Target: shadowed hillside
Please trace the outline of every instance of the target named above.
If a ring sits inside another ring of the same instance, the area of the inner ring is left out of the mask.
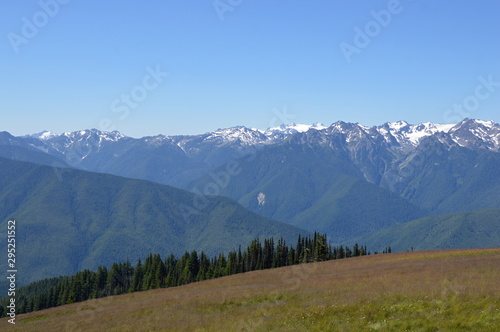
[[[20,244],[17,253],[19,257],[20,282],[24,284],[44,278],[72,274],[85,268],[94,269],[101,265],[108,265],[129,258],[132,262],[152,252],[156,253],[181,255],[187,250],[203,250],[210,256],[236,249],[240,245],[246,246],[255,238],[283,237],[290,243],[296,240],[299,233],[304,234],[309,233],[292,226],[265,218],[249,211],[230,199],[216,196],[206,197],[164,185],[103,174],[82,171],[66,168],[56,168],[0,158],[0,228],[7,229],[6,223],[10,219],[16,219],[16,242]],[[7,260],[1,260],[0,269],[6,270]],[[6,238],[7,232],[2,232],[0,239]]]
[[[500,209],[492,209],[490,210],[484,210],[453,213],[433,216],[390,227],[381,231],[370,234],[356,239],[360,243],[365,244],[375,251],[381,252],[385,247],[389,246],[395,251],[439,249],[480,248],[500,246]]]

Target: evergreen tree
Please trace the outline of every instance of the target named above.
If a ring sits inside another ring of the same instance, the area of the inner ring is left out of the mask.
[[[97,270],[97,273],[94,281],[93,292],[93,298],[99,298],[108,295],[106,292],[106,288],[107,278],[108,272],[106,267],[100,266],[99,266]]]
[[[226,273],[224,274],[229,275],[236,274],[238,269],[238,265],[237,256],[236,252],[232,251],[228,254],[228,257],[226,267]]]
[[[211,278],[211,276],[209,273],[210,265],[210,261],[204,252],[202,251],[200,255],[199,264],[199,268],[198,273],[196,279],[197,281],[201,281],[206,280]]]
[[[356,243],[353,248],[353,256],[355,257],[360,256],[360,251],[357,243]]]
[[[139,259],[134,271],[132,279],[132,283],[130,288],[130,292],[132,292],[141,291],[143,282],[144,272],[141,260]]]

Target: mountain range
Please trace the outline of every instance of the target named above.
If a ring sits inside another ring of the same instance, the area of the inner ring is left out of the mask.
[[[134,225],[139,221],[156,225],[152,229],[140,228],[147,233],[162,234],[167,233],[175,239],[160,238],[172,245],[156,248],[172,251],[176,248],[213,250],[233,249],[242,237],[237,237],[223,245],[211,235],[203,242],[203,232],[183,240],[190,231],[180,226],[170,229],[158,227],[168,218],[174,220],[172,225],[182,225],[178,208],[184,206],[184,215],[197,215],[200,209],[193,209],[193,197],[217,201],[205,208],[198,218],[210,234],[220,234],[227,226],[228,216],[233,213],[248,221],[238,232],[246,240],[254,236],[285,233],[291,236],[303,232],[324,231],[336,244],[363,240],[377,247],[391,245],[403,250],[413,247],[421,249],[456,246],[461,236],[480,223],[481,235],[500,223],[499,215],[490,209],[500,209],[500,125],[491,121],[465,119],[457,124],[424,123],[413,125],[402,121],[370,127],[355,123],[337,122],[331,125],[287,125],[261,130],[241,126],[218,130],[200,135],[154,136],[139,138],[128,137],[118,132],[103,132],[95,129],[57,134],[45,132],[16,138],[5,131],[0,133],[0,156],[7,169],[2,168],[3,194],[0,198],[0,204],[11,208],[2,210],[2,221],[12,216],[38,222],[52,230],[46,222],[50,218],[55,225],[72,220],[71,242],[75,242],[80,229],[92,230],[84,241],[92,259],[82,257],[78,264],[72,263],[72,269],[94,266],[104,252],[116,252],[115,245],[135,242],[124,225]],[[451,220],[468,220],[458,223],[453,237],[438,237],[433,230],[450,227]],[[103,224],[110,225],[108,236],[101,237],[101,250],[91,251]],[[422,246],[411,242],[412,232],[427,234]],[[482,235],[467,243],[466,247],[479,247],[484,243]],[[26,172],[40,175],[31,178],[13,170],[27,168],[26,162],[31,163]],[[271,232],[263,232],[267,224],[280,225]],[[398,238],[398,234],[407,234],[409,247]],[[492,237],[487,245],[500,245],[500,238]],[[245,233],[253,229],[257,219],[261,222],[255,232]],[[84,202],[84,208],[78,209],[78,202]],[[460,215],[449,219],[450,212]],[[105,247],[106,240],[114,245]],[[143,206],[132,210],[130,206]]]
[[[328,147],[333,150],[345,152],[347,156],[362,172],[365,179],[370,182],[387,187],[393,185],[396,177],[386,167],[404,165],[410,161],[404,157],[413,158],[412,152],[418,150],[420,145],[429,138],[437,140],[448,148],[466,148],[472,150],[500,152],[500,126],[492,121],[465,119],[459,123],[446,125],[429,123],[411,125],[403,121],[376,126],[369,128],[359,124],[337,122],[328,127],[318,124],[310,125],[286,125],[265,130],[252,129],[240,126],[226,129],[221,129],[201,135],[187,135],[170,136],[160,135],[135,139],[116,132],[103,132],[95,129],[57,134],[45,132],[22,137],[15,137],[5,132],[0,133],[0,146],[4,147],[8,146],[43,153],[46,160],[31,160],[48,164],[56,162],[85,170],[148,180],[160,183],[183,187],[195,177],[204,175],[209,171],[225,163],[267,147],[281,144],[293,137],[294,143]],[[3,157],[10,157],[15,152],[1,151]],[[27,159],[18,153],[17,160]]]

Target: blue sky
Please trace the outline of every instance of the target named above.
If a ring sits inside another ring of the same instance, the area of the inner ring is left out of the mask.
[[[500,2],[455,0],[439,1],[380,1],[214,0],[103,1],[55,0],[27,1],[6,0],[0,13],[0,130],[20,135],[47,130],[58,132],[95,128],[103,130],[115,129],[134,137],[161,134],[193,134],[239,125],[263,129],[283,123],[332,123],[338,120],[373,125],[400,120],[416,123],[429,121],[443,123],[456,122],[465,117],[500,121]]]

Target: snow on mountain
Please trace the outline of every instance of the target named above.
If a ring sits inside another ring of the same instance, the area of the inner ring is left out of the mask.
[[[393,131],[399,131],[403,128],[408,127],[408,123],[405,121],[400,121],[392,123],[387,123],[388,127]]]
[[[239,126],[217,130],[200,135],[168,136],[161,135],[137,139],[156,146],[167,144],[174,144],[186,151],[199,151],[200,149],[229,146],[245,148],[253,146],[276,144],[281,142],[293,135],[307,135],[311,133],[317,133],[321,142],[328,142],[332,136],[341,135],[346,144],[355,144],[365,139],[370,139],[374,142],[382,139],[392,148],[410,150],[417,146],[423,138],[443,132],[451,137],[450,141],[464,147],[475,148],[481,148],[500,151],[500,126],[492,121],[465,119],[457,124],[439,124],[428,122],[413,125],[404,121],[390,122],[370,128],[357,123],[348,123],[339,121],[327,127],[320,123],[309,125],[295,123],[269,128],[265,130],[255,129]],[[81,160],[94,151],[99,151],[103,144],[111,144],[119,141],[127,137],[117,131],[105,132],[94,129],[62,133],[61,135],[46,131],[28,136],[36,141],[29,142],[32,146],[45,151],[48,147],[64,154],[68,153],[77,156]]]
[[[224,145],[227,143],[231,143],[235,142],[247,146],[255,145],[264,142],[268,140],[266,136],[258,130],[251,129],[243,126],[238,126],[230,128],[221,129],[211,132],[204,134],[203,141],[207,142],[211,142]]]
[[[125,136],[117,131],[109,132],[104,132],[95,129],[85,130],[70,132],[65,132],[59,135],[46,131],[29,136],[32,138],[38,139],[38,141],[30,142],[31,147],[47,152],[51,149],[66,156],[67,161],[72,165],[77,165],[92,153],[100,150],[104,143],[109,143],[116,142],[125,137]]]
[[[433,135],[439,132],[448,133],[456,124],[437,124],[429,122],[422,123],[415,125],[411,125],[404,121],[397,121],[399,122],[387,123],[375,128],[384,138],[387,142],[391,142],[394,138],[398,143],[398,144],[404,147],[417,146],[422,138]]]
[[[324,135],[322,141],[328,140],[328,136],[339,134],[343,134],[347,143],[355,142],[368,136],[374,139],[380,134],[390,146],[411,149],[417,146],[422,139],[440,132],[450,134],[455,142],[464,145],[461,128],[466,125],[470,133],[481,140],[487,142],[480,146],[496,149],[500,149],[500,126],[492,121],[472,120],[467,119],[457,124],[439,124],[428,122],[413,125],[405,121],[389,122],[379,126],[369,127],[356,123],[350,123],[339,121],[327,127],[320,123],[315,123],[311,125],[293,123],[270,128],[263,130],[239,126],[212,131],[202,135],[186,136],[173,136],[172,139],[180,146],[202,144],[209,144],[217,146],[224,146],[228,144],[239,144],[243,147],[274,144],[282,142],[292,135],[305,135],[312,130]]]
[[[423,123],[416,125],[409,125],[407,124],[400,129],[398,134],[396,131],[394,134],[395,136],[402,135],[405,140],[409,141],[412,145],[417,145],[422,138],[433,135],[438,132],[443,132],[447,133],[455,124],[436,124],[429,122],[425,122],[427,123]]]
[[[291,135],[298,133],[305,133],[312,129],[313,130],[322,130],[327,128],[323,124],[318,122],[311,125],[299,124],[292,123],[287,125],[283,124],[279,126],[266,129],[267,130],[258,130],[262,133],[272,142],[275,143],[281,142]]]
[[[412,149],[417,146],[423,138],[440,133],[450,134],[452,141],[462,146],[466,146],[496,150],[500,150],[500,126],[492,121],[474,120],[466,119],[457,124],[440,124],[428,122],[413,125],[405,121],[389,122],[382,125],[370,128],[357,123],[348,123],[341,121],[334,123],[330,126],[326,127],[321,124],[309,125],[292,124],[287,126],[283,125],[278,127],[270,128],[262,132],[275,143],[282,141],[291,135],[299,133],[305,133],[310,130],[315,130],[320,131],[328,136],[330,135],[343,134],[346,143],[356,142],[369,135],[374,140],[378,134],[382,136],[386,143],[396,148],[399,146],[404,149]]]
[[[59,136],[58,134],[48,131],[42,131],[42,132],[30,135],[27,136],[35,138],[45,141],[48,140],[54,137]]]
[[[454,126],[449,132],[453,140],[462,147],[473,148],[481,148],[499,151],[500,149],[500,125],[499,125],[492,121],[486,121],[471,119],[465,119]]]
[[[485,127],[490,128],[494,127],[495,126],[495,122],[491,120],[489,121],[477,120],[476,118],[475,123],[476,121],[479,125],[480,124]]]
[[[89,130],[85,130],[70,132],[65,132],[62,134],[57,136],[53,136],[47,139],[46,141],[55,147],[58,151],[62,151],[71,146],[78,145],[85,145],[92,146],[98,148],[105,142],[116,142],[125,137],[124,135],[117,131],[109,132],[105,132],[94,129]]]
[[[326,132],[330,134],[340,133],[343,134],[347,134],[353,130],[357,132],[362,131],[366,133],[368,133],[370,129],[368,127],[361,125],[357,123],[348,123],[341,121],[337,121],[327,128]]]
[[[124,135],[117,131],[109,132],[100,131],[95,129],[88,130],[84,130],[71,132],[66,132],[59,136],[59,137],[63,136],[67,138],[70,142],[86,140],[87,139],[92,139],[99,142],[108,141],[113,141],[115,142],[125,137]]]
[[[278,132],[292,134],[298,132],[302,133],[307,131],[311,129],[320,130],[327,128],[322,123],[318,122],[311,125],[299,124],[292,123],[287,125],[283,124],[279,126],[271,128],[269,128],[261,132],[267,135],[272,135]]]

